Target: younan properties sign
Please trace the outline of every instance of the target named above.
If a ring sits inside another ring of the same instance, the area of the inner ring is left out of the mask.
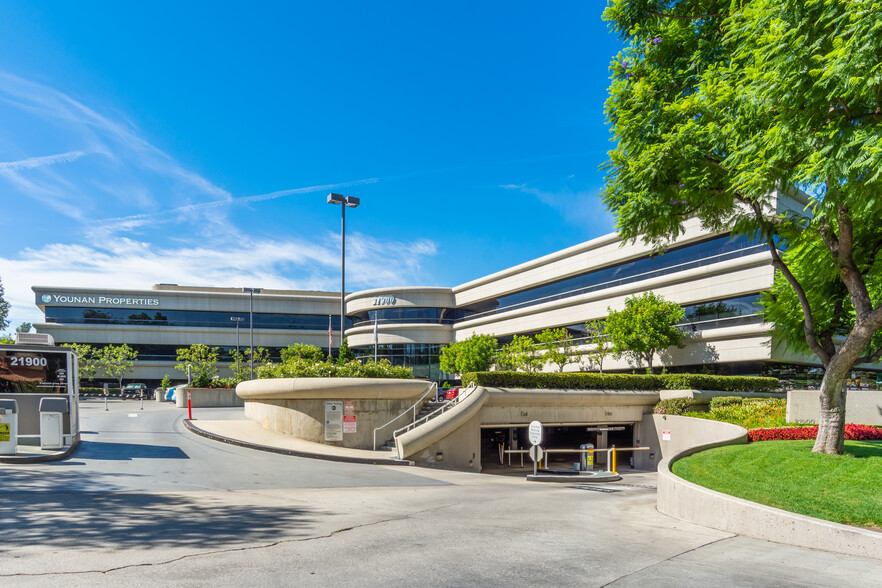
[[[158,307],[160,303],[158,298],[131,297],[120,295],[93,295],[71,294],[48,294],[37,295],[38,304],[64,304],[87,305],[113,306],[128,307]]]

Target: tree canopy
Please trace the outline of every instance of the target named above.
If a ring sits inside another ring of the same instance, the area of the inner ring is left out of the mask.
[[[651,291],[647,291],[640,296],[633,296],[625,300],[625,308],[619,311],[608,309],[609,314],[605,322],[605,332],[608,336],[611,344],[611,353],[617,358],[624,356],[640,364],[645,362],[651,374],[653,366],[653,358],[655,354],[673,346],[682,347],[683,332],[676,326],[684,318],[684,311],[678,304],[668,301]]]
[[[489,369],[493,362],[498,345],[496,338],[491,335],[478,335],[473,333],[469,338],[446,345],[441,349],[440,360],[440,370],[450,374],[460,374],[468,372],[485,371]]]
[[[627,239],[641,238],[663,249],[665,243],[683,232],[686,219],[695,217],[707,230],[756,235],[767,245],[778,276],[771,294],[764,299],[768,314],[776,318],[778,336],[815,354],[826,370],[821,389],[820,427],[814,451],[842,453],[844,424],[844,379],[854,365],[878,360],[882,353],[877,333],[882,327],[882,301],[879,284],[882,202],[882,13],[876,5],[858,0],[752,0],[612,0],[603,15],[626,44],[611,66],[612,79],[606,110],[617,146],[609,154],[604,200],[617,217],[618,230]],[[781,196],[793,197],[795,205],[782,204]]]
[[[98,365],[103,371],[107,377],[116,379],[120,388],[122,388],[122,382],[125,376],[131,373],[134,369],[134,360],[137,359],[138,353],[126,344],[120,345],[108,345],[100,349],[94,354],[97,359]]]
[[[572,337],[569,333],[566,328],[561,327],[554,329],[546,329],[535,336],[540,349],[544,351],[542,358],[544,362],[557,366],[558,371],[562,372],[567,364],[577,360],[581,357],[581,353],[577,349]]]
[[[187,374],[189,365],[192,385],[198,387],[207,387],[218,372],[217,365],[219,357],[219,349],[202,344],[194,344],[187,348],[177,349],[177,353],[175,369]]]

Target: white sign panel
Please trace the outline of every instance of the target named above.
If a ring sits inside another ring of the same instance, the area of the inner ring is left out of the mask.
[[[343,415],[343,433],[357,433],[357,419],[356,415]]]
[[[662,440],[667,441],[671,440],[671,431],[669,430],[663,430],[662,433]]]
[[[343,401],[325,401],[325,433],[324,437],[326,441],[343,441]]]
[[[532,421],[529,426],[528,433],[528,439],[532,445],[537,445],[541,444],[542,440],[542,432],[543,430],[541,422],[537,421]]]

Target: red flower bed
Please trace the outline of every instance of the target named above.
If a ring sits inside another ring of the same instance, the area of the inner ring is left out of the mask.
[[[748,431],[748,438],[749,442],[776,440],[796,440],[815,439],[818,431],[818,426],[809,427],[793,427],[758,429]],[[882,428],[872,426],[853,424],[845,424],[845,440],[882,440]]]

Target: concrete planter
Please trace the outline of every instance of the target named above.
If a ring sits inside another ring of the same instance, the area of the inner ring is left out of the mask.
[[[246,381],[239,384],[235,391],[244,401],[245,415],[270,430],[313,442],[358,449],[373,449],[373,429],[384,425],[414,405],[433,386],[429,381],[417,380],[370,378],[278,378]],[[346,417],[356,417],[344,431],[342,442],[325,440],[325,405],[327,401],[351,402],[351,414]],[[378,433],[377,443],[385,442],[396,428],[411,421],[403,418],[401,424],[389,426]]]
[[[179,388],[176,392],[176,406],[179,408],[187,408],[187,390],[190,390],[191,398],[191,407],[196,408],[227,407],[240,407],[244,406],[244,401],[236,394],[236,390],[232,388]]]

